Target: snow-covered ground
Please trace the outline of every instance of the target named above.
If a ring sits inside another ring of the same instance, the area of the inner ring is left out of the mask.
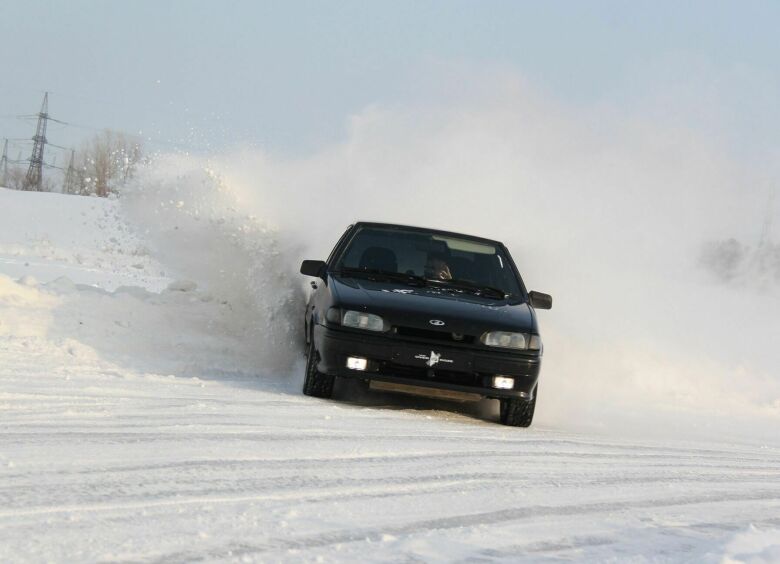
[[[64,276],[89,284],[112,290],[121,285],[136,285],[156,290],[163,288],[165,275],[160,266],[150,258],[148,250],[119,216],[119,208],[115,202],[81,198],[65,198],[61,195],[28,193],[3,189],[0,193],[0,272],[12,277],[19,277],[32,273],[42,278],[53,279]]]
[[[286,250],[271,228],[207,202],[219,217],[203,217],[199,210],[181,215],[191,202],[172,197],[159,203],[151,223],[140,195],[122,202],[51,194],[26,194],[0,189],[0,562],[80,561],[188,562],[201,561],[501,562],[566,560],[635,561],[780,562],[780,432],[770,393],[761,419],[745,421],[739,434],[720,439],[717,432],[692,431],[675,418],[659,436],[612,428],[589,431],[543,414],[531,430],[500,427],[492,404],[463,405],[371,393],[342,384],[337,401],[321,401],[300,395],[302,364],[294,340],[301,289],[278,293],[287,281],[279,258]],[[176,236],[193,237],[187,222],[208,224],[209,239],[196,242],[203,265],[178,252]],[[232,256],[254,256],[257,268],[238,274],[227,272]],[[646,417],[648,430],[655,426],[649,412],[638,411],[632,421]],[[269,349],[269,333],[278,328],[281,334]],[[280,297],[263,301],[264,293]]]

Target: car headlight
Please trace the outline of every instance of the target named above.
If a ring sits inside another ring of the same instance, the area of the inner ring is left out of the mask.
[[[482,334],[481,342],[487,346],[523,350],[541,350],[541,340],[538,335],[501,331],[493,331]]]
[[[384,321],[382,317],[374,314],[349,310],[348,310],[343,313],[342,321],[341,322],[343,326],[373,331],[384,331]]]

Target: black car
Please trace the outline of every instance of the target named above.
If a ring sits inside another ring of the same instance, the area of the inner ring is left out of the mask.
[[[336,377],[356,378],[369,382],[372,388],[460,400],[499,399],[501,424],[529,427],[534,414],[543,348],[539,334],[535,309],[551,309],[551,295],[527,291],[506,246],[496,241],[444,231],[389,224],[360,222],[350,226],[338,242],[327,261],[304,260],[300,273],[317,278],[305,310],[305,333],[308,355],[303,391],[306,395],[331,398]]]

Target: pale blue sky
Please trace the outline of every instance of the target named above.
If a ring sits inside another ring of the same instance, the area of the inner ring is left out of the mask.
[[[0,34],[3,52],[0,80],[0,137],[30,137],[33,125],[8,116],[37,112],[43,90],[51,91],[50,114],[76,124],[144,132],[164,149],[164,142],[200,150],[250,142],[277,152],[296,153],[308,152],[343,136],[347,116],[373,103],[394,103],[416,97],[421,77],[438,64],[451,62],[473,67],[506,66],[564,103],[624,107],[669,88],[693,97],[707,94],[707,108],[715,106],[738,140],[748,138],[760,150],[776,146],[780,115],[776,106],[780,93],[780,2],[540,2],[478,1],[348,2],[60,1],[0,0]],[[50,140],[66,145],[76,144],[92,131],[52,125]]]

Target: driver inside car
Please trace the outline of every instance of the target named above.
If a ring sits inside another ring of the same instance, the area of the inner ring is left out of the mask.
[[[426,262],[424,271],[426,278],[442,280],[450,280],[453,278],[448,265],[440,255],[429,255]]]

